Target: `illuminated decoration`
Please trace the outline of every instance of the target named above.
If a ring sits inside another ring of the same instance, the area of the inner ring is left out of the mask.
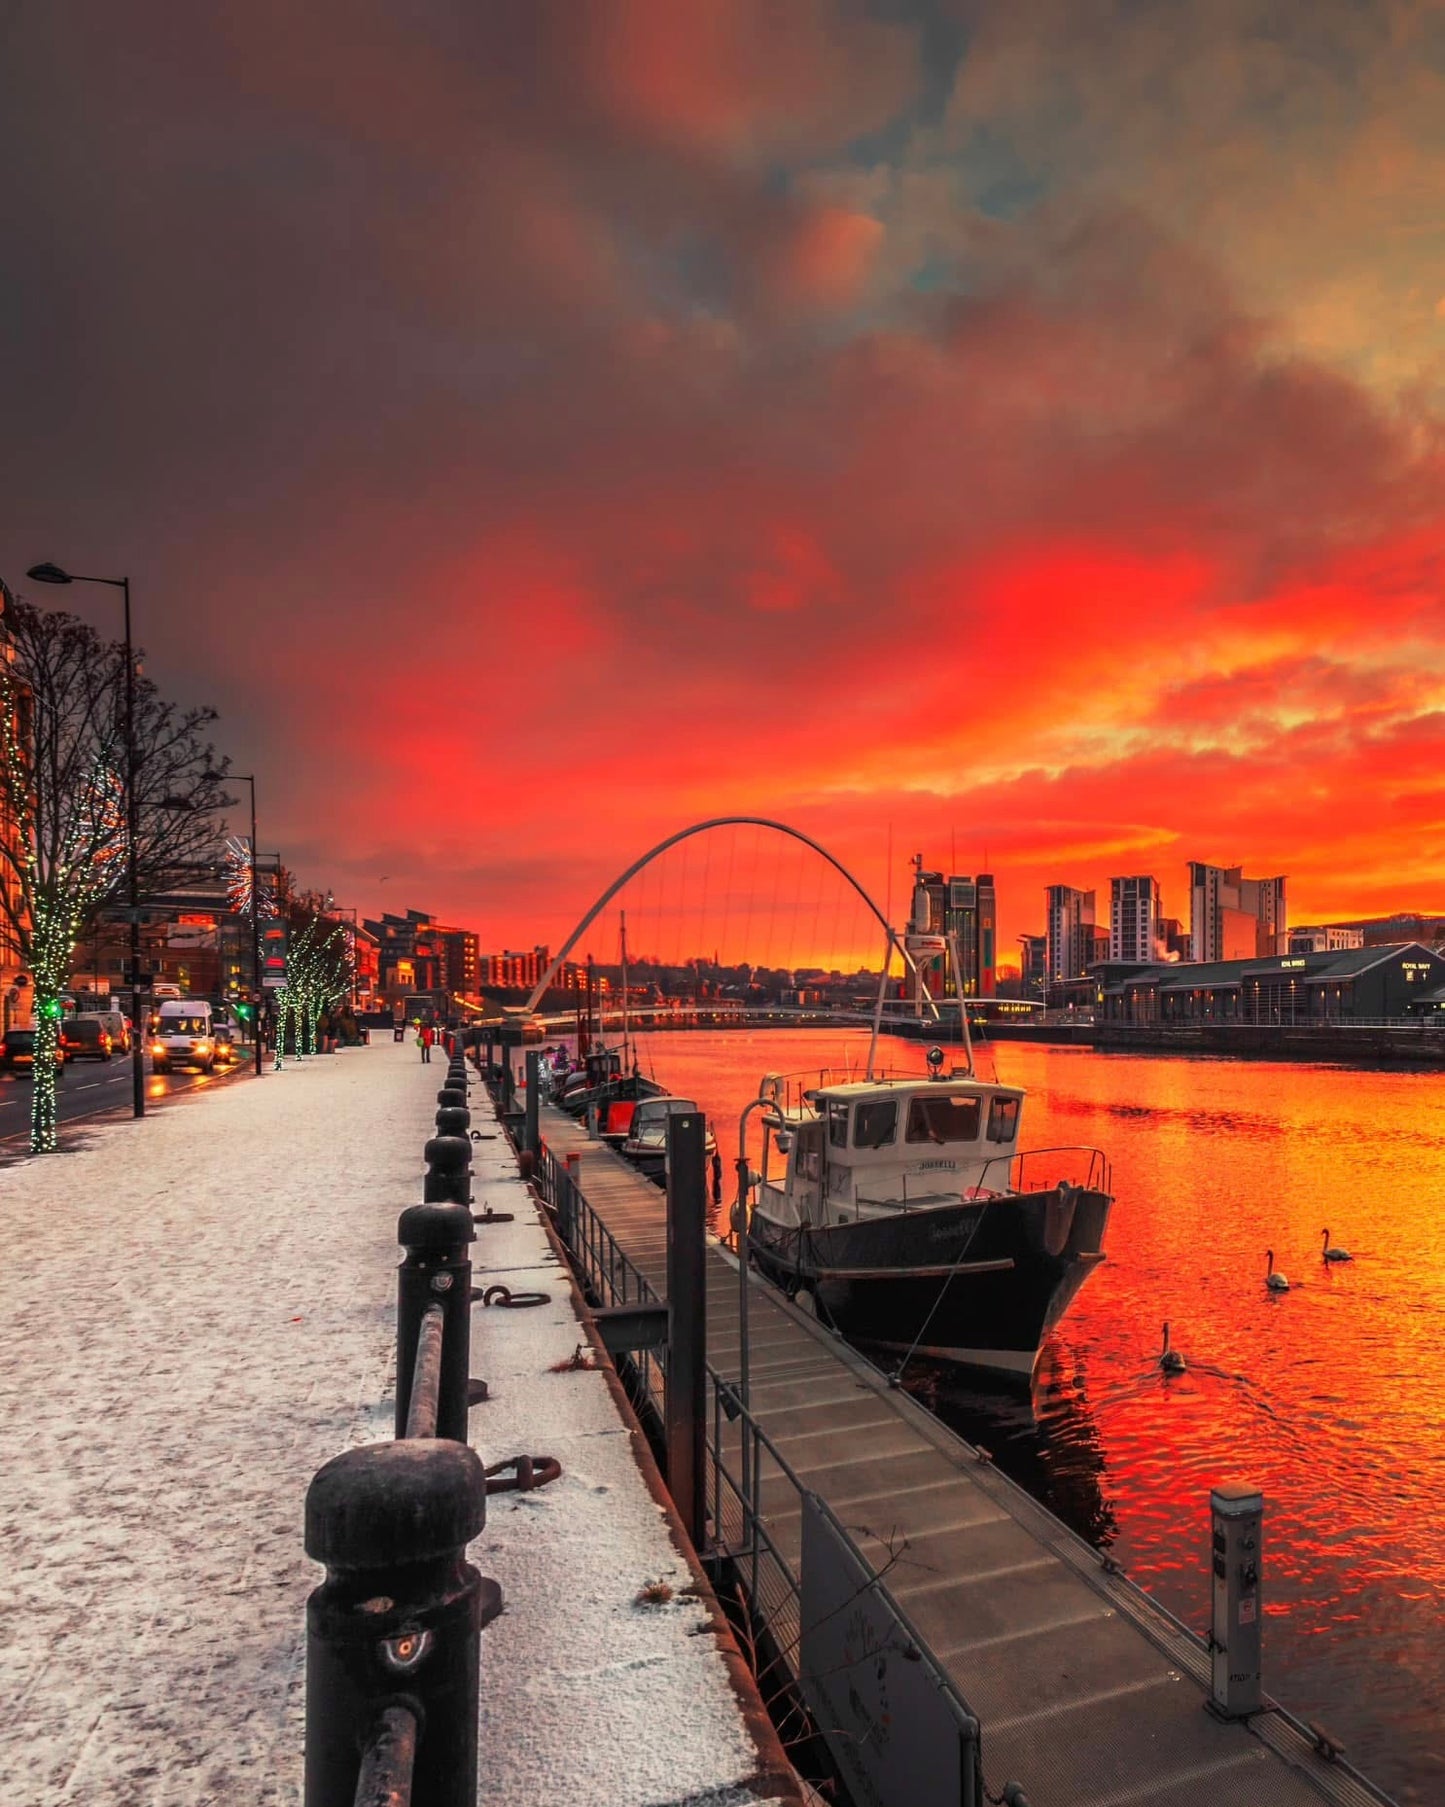
[[[354,946],[349,925],[317,915],[292,937],[288,954],[286,983],[276,994],[277,1025],[275,1071],[282,1070],[288,1024],[293,1028],[295,1055],[298,1060],[316,1051],[319,1021],[323,1011],[336,1005],[351,992],[354,980]]]
[[[230,835],[226,839],[224,861],[228,898],[232,911],[246,917],[253,913],[256,905],[255,889],[253,883],[253,857],[249,836]]]

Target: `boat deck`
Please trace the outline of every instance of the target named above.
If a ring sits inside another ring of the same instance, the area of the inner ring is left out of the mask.
[[[1015,1780],[1033,1807],[1315,1807],[1322,1799],[1360,1807],[1386,1798],[1345,1768],[1330,1764],[1295,1726],[1275,1712],[1246,1723],[1224,1723],[1205,1710],[1210,1674],[1205,1648],[1070,1531],[880,1373],[753,1275],[749,1292],[751,1410],[804,1485],[825,1499],[878,1570],[887,1567],[887,1586],[980,1721],[986,1784],[992,1793]],[[664,1203],[660,1192],[565,1114],[543,1107],[542,1136],[556,1156],[578,1154],[583,1196],[661,1298],[667,1290]],[[715,1245],[707,1262],[707,1352],[714,1369],[735,1380],[739,1361],[737,1264]],[[795,1572],[800,1565],[801,1511],[792,1487],[764,1481],[763,1516]],[[1207,1576],[1200,1570],[1201,1607],[1207,1600]]]

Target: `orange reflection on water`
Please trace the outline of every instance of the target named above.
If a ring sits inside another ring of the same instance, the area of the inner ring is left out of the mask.
[[[1002,1041],[981,1051],[980,1072],[1028,1088],[1021,1146],[1095,1143],[1112,1158],[1115,1198],[1105,1262],[1080,1293],[1041,1361],[1032,1401],[990,1391],[965,1375],[920,1369],[914,1384],[947,1420],[988,1447],[1007,1468],[1201,1633],[1208,1624],[1207,1492],[1223,1478],[1247,1479],[1265,1491],[1266,1685],[1298,1709],[1322,1715],[1382,1784],[1445,1799],[1445,1391],[1438,1370],[1445,1336],[1445,1085],[1437,1074],[1095,1053]],[[643,1065],[715,1118],[725,1159],[734,1154],[737,1116],[762,1073],[840,1063],[846,1051],[835,1031],[659,1035],[644,1043]],[[1157,1367],[1164,1320],[1188,1371],[1168,1378]],[[888,1063],[922,1069],[920,1045],[889,1043]],[[1334,1266],[1321,1259],[1324,1228],[1355,1258]],[[1265,1288],[1267,1249],[1292,1284],[1281,1294]],[[846,1038],[857,1064],[867,1042]]]

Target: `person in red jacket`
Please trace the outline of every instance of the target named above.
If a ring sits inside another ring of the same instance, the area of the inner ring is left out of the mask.
[[[421,1058],[424,1063],[429,1063],[431,1056],[431,1050],[435,1040],[435,1032],[431,1025],[425,1023],[420,1030],[419,1039],[421,1047]]]

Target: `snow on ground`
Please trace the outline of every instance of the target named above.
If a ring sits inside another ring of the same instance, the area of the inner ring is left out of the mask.
[[[490,1497],[486,1530],[470,1549],[473,1562],[502,1583],[508,1611],[483,1636],[481,1801],[487,1803],[593,1802],[618,1807],[679,1803],[728,1807],[757,1798],[743,1783],[759,1766],[701,1604],[681,1594],[692,1578],[633,1460],[630,1440],[600,1371],[550,1372],[574,1353],[581,1336],[565,1281],[504,1140],[475,1145],[474,1208],[515,1212],[515,1224],[479,1226],[473,1251],[474,1283],[551,1292],[548,1307],[474,1312],[472,1372],[488,1381],[493,1398],[472,1412],[472,1440],[488,1464],[519,1452],[559,1457],[563,1476],[539,1491]],[[484,1091],[472,1086],[473,1127],[489,1132],[496,1121]],[[638,1592],[657,1579],[672,1586],[674,1599],[655,1607],[638,1603]]]
[[[299,1803],[304,1714],[304,1600],[321,1575],[302,1550],[303,1495],[314,1471],[343,1447],[391,1433],[397,1213],[420,1198],[421,1157],[445,1063],[421,1064],[410,1044],[383,1042],[186,1098],[145,1120],[104,1123],[78,1133],[77,1151],[0,1170],[0,1414],[8,1484],[0,1510],[8,1627],[0,1652],[0,1750],[11,1798],[34,1807],[199,1807],[206,1803]],[[488,1463],[521,1452],[559,1456],[563,1479],[532,1495],[496,1495],[471,1559],[502,1582],[508,1609],[484,1636],[481,1801],[626,1807],[753,1798],[740,1784],[758,1765],[700,1607],[686,1601],[648,1610],[634,1603],[646,1580],[689,1580],[637,1469],[601,1374],[546,1371],[580,1340],[564,1283],[502,1141],[478,1143],[477,1201],[518,1211],[518,1223],[479,1230],[476,1279],[552,1289],[550,1307],[474,1312],[472,1372],[489,1379],[495,1399],[472,1413],[473,1440]],[[485,1095],[473,1084],[474,1121],[487,1133]]]

